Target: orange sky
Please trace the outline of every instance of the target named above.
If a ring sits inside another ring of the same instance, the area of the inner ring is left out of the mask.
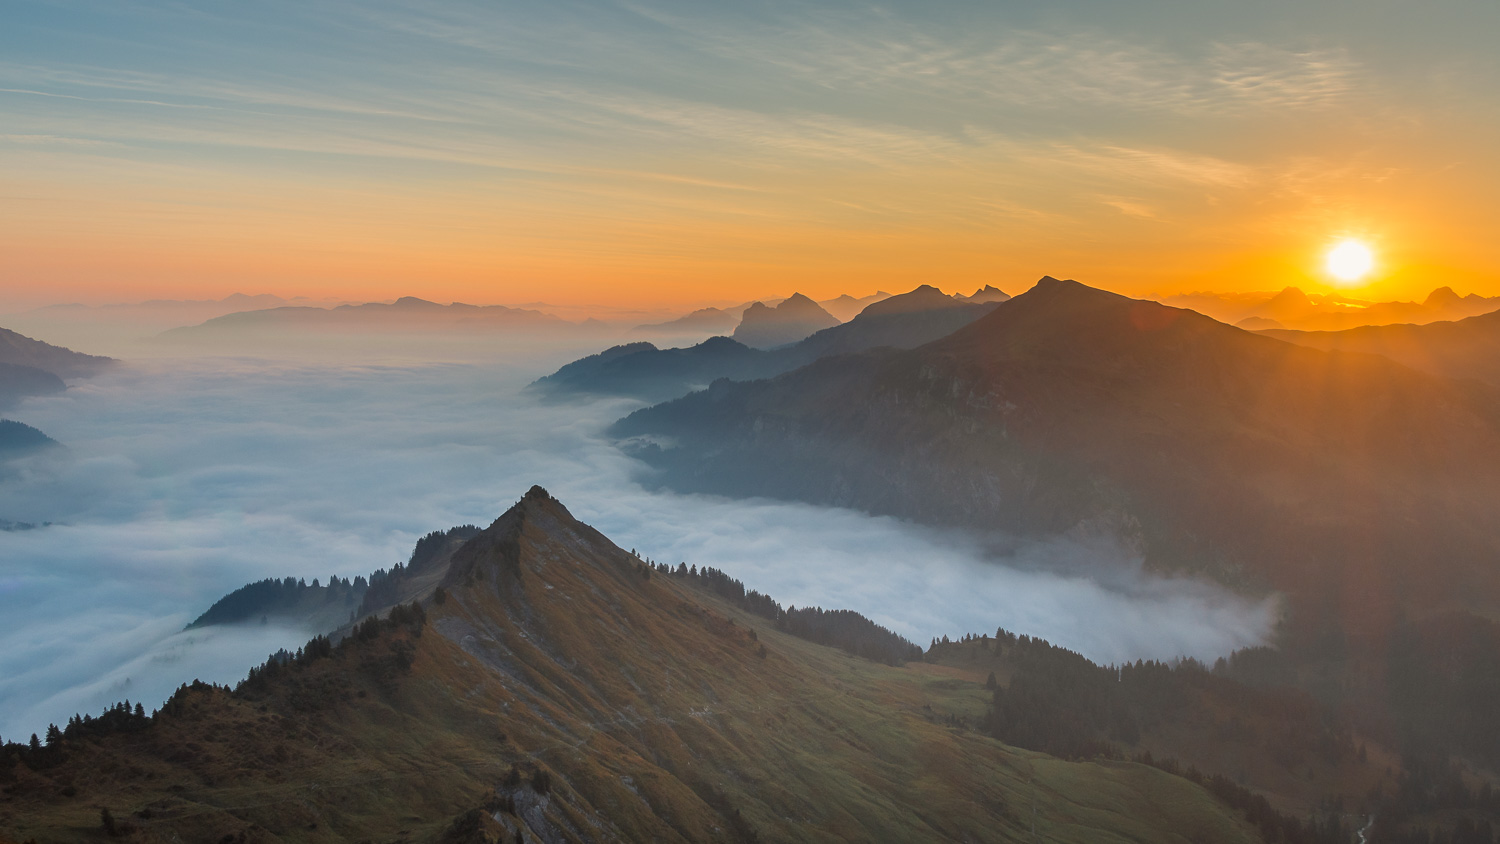
[[[1495,62],[1478,41],[1468,51],[1457,27],[1490,23],[1492,8],[1455,3],[1449,33],[1411,22],[1347,32],[1310,18],[1304,31],[1248,17],[1171,25],[1165,37],[1144,17],[1105,21],[1097,11],[1037,19],[987,7],[957,21],[897,6],[881,17],[830,4],[800,16],[638,8],[595,17],[523,4],[503,11],[456,5],[434,12],[342,8],[338,18],[284,9],[180,16],[115,9],[87,19],[28,9],[0,44],[13,59],[0,67],[0,287],[13,304],[219,297],[235,291],[367,301],[413,295],[438,300],[685,307],[804,292],[817,298],[934,284],[953,292],[990,284],[1015,293],[1046,273],[1138,295],[1207,290],[1333,289],[1321,256],[1339,237],[1362,237],[1377,251],[1376,271],[1351,296],[1419,299],[1436,286],[1500,295]]]

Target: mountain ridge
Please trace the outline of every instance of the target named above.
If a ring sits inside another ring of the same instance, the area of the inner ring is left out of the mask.
[[[154,715],[122,704],[33,748],[7,743],[0,755],[0,838],[88,841],[104,835],[143,840],[343,841],[378,835],[418,841],[524,841],[1031,840],[1034,827],[1055,841],[1189,841],[1178,830],[1195,829],[1217,841],[1256,841],[1248,823],[1198,785],[1147,765],[1065,761],[1009,748],[937,713],[985,694],[977,683],[928,686],[929,673],[889,667],[791,637],[613,545],[537,486],[457,553],[446,579],[421,599],[366,617],[336,640],[317,637],[296,653],[275,655],[234,689],[187,684]]]
[[[1199,314],[1049,278],[969,325],[922,347],[826,358],[768,381],[715,384],[707,391],[636,412],[614,424],[610,433],[660,472],[649,481],[687,492],[778,497],[850,507],[929,523],[1050,535],[1091,523],[1107,524],[1139,544],[1151,564],[1211,574],[1231,584],[1272,586],[1302,600],[1358,602],[1374,625],[1399,602],[1495,598],[1500,587],[1485,561],[1500,545],[1484,478],[1500,479],[1500,391],[1434,377],[1376,356],[1319,352],[1236,329]]]
[[[713,337],[689,348],[659,349],[652,344],[630,343],[569,363],[527,388],[545,394],[559,395],[582,394],[619,395],[661,402],[707,386],[718,379],[745,380],[772,377],[831,354],[843,354],[886,345],[908,348],[942,337],[988,312],[996,303],[962,303],[926,285],[870,304],[850,321],[824,329],[788,346],[767,350],[753,349],[728,337]]]

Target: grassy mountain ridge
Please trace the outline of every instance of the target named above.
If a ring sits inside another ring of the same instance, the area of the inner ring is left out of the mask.
[[[941,666],[890,667],[798,639],[614,546],[537,488],[515,507],[453,554],[443,577],[420,601],[359,622],[336,644],[317,638],[296,656],[268,663],[234,691],[198,684],[184,688],[154,717],[119,716],[114,731],[78,729],[0,769],[0,840],[90,841],[108,837],[107,825],[126,841],[334,841],[510,840],[521,830],[525,841],[663,840],[838,840],[1258,841],[1248,824],[1198,785],[1148,766],[1127,762],[1067,762],[1007,747],[941,715],[984,701],[982,686],[953,682]]]

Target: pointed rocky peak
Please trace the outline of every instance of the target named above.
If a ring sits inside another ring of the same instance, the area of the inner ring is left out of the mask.
[[[520,578],[521,540],[523,529],[528,521],[545,513],[570,526],[577,523],[564,506],[539,485],[534,485],[511,507],[487,527],[455,552],[444,583],[453,584],[468,582],[474,578],[476,571],[494,567],[502,574]]]
[[[968,302],[979,304],[1006,301],[1013,297],[1003,291],[991,285],[985,285],[974,293],[966,298]]]

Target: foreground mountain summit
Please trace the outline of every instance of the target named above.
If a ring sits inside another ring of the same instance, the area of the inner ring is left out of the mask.
[[[1259,840],[1239,814],[1199,785],[1145,765],[1119,762],[1071,763],[1012,748],[958,724],[979,715],[988,694],[979,683],[935,666],[890,667],[805,641],[654,568],[578,521],[541,489],[535,488],[490,527],[381,582],[384,593],[404,602],[254,671],[236,690],[196,684],[185,687],[153,717],[124,705],[28,749],[10,744],[0,762],[0,840],[91,841],[114,837],[135,841],[930,841],[1233,842]]]

